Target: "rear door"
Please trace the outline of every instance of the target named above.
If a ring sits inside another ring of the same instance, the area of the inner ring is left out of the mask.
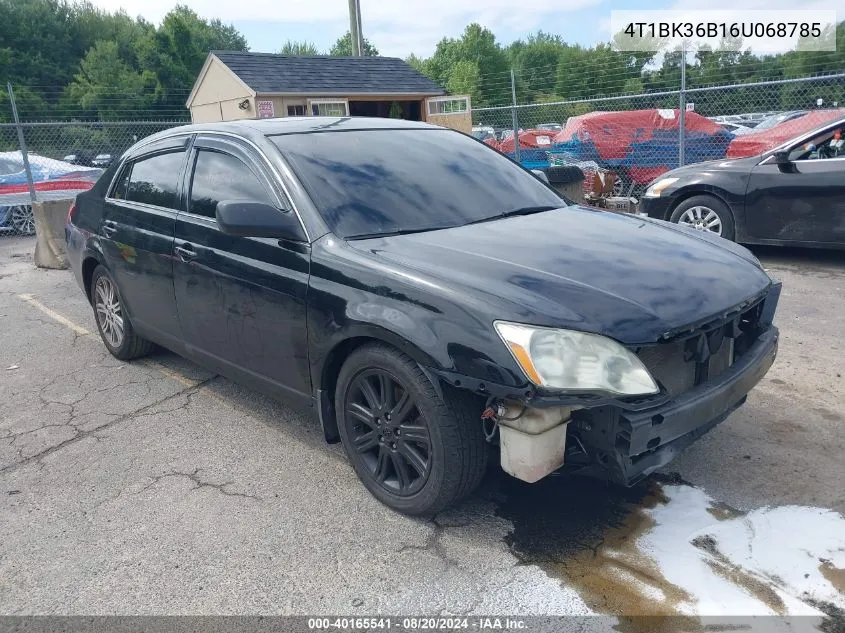
[[[219,230],[215,217],[216,205],[220,200],[245,199],[269,203],[282,210],[292,208],[264,160],[247,144],[221,137],[199,135],[193,145],[186,180],[185,194],[186,212],[180,213],[176,220],[174,278],[179,321],[186,341],[192,351],[224,374],[239,373],[247,378],[258,378],[295,393],[310,397],[310,377],[307,360],[306,300],[311,246],[266,238],[250,238],[227,235]]]
[[[845,243],[845,158],[840,147],[841,133],[838,128],[832,128],[792,148],[789,153],[791,161],[788,165],[777,165],[771,157],[755,167],[750,178],[746,196],[746,231],[751,238],[823,243],[832,242]]]
[[[146,147],[143,154],[135,156],[122,166],[104,202],[104,210],[99,232],[109,268],[116,282],[128,314],[137,330],[163,342],[180,336],[173,285],[172,256],[175,220],[180,198],[180,184],[187,157],[186,147],[187,137],[182,136],[165,140]]]

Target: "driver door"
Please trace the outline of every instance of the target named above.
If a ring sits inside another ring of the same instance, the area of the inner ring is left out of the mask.
[[[776,164],[771,156],[756,166],[750,176],[746,197],[746,234],[753,239],[822,243],[836,242],[845,243],[845,156],[838,145],[836,136],[843,136],[844,124],[840,123],[793,147],[789,150],[790,164]]]

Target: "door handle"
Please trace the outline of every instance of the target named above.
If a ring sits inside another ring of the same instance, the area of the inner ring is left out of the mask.
[[[102,233],[107,237],[111,237],[118,229],[116,222],[107,220],[103,222],[101,229]]]
[[[197,253],[192,250],[192,246],[187,243],[182,246],[176,246],[174,250],[177,255],[181,261],[186,263],[192,260],[197,257]]]

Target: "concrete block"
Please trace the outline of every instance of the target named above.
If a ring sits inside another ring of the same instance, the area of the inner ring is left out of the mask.
[[[36,231],[36,244],[34,258],[35,265],[42,268],[61,269],[68,269],[68,263],[65,240],[65,224],[69,208],[73,203],[73,199],[61,199],[33,203],[33,209]]]

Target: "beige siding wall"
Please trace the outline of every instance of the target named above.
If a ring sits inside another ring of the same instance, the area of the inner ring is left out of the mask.
[[[214,57],[211,62],[200,86],[194,98],[192,105],[203,105],[228,100],[243,99],[252,93],[220,62]]]
[[[449,114],[429,114],[426,112],[425,120],[431,124],[451,128],[469,134],[472,132],[472,121],[471,112],[468,111],[463,113]]]
[[[246,119],[252,119],[257,118],[256,104],[254,98],[250,97],[241,97],[228,100],[222,100],[220,103],[220,108],[222,112],[222,121],[228,121]],[[248,109],[240,109],[239,104],[246,99],[249,103]]]
[[[221,121],[221,112],[219,104],[217,102],[203,105],[196,105],[191,108],[191,117],[193,123],[207,123]]]

